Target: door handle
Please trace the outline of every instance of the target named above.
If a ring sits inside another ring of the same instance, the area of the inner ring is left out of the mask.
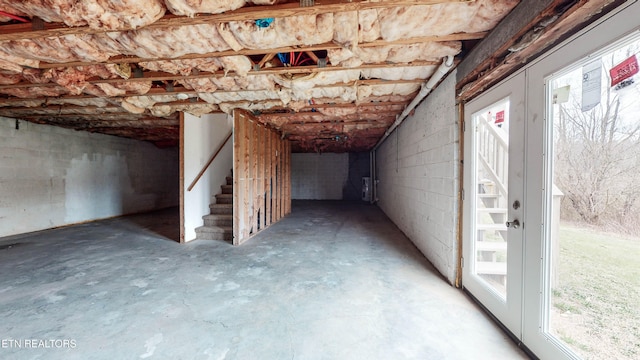
[[[518,219],[514,219],[513,221],[507,221],[506,223],[506,227],[508,228],[510,227],[514,229],[518,229],[520,227],[520,223]]]

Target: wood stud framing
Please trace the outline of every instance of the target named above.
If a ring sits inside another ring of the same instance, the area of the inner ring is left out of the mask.
[[[234,163],[233,167],[234,181],[234,214],[233,229],[234,235],[233,244],[238,245],[265,228],[278,221],[291,212],[290,174],[290,162],[291,146],[289,141],[282,139],[276,131],[268,128],[261,124],[249,113],[237,110],[234,114]]]

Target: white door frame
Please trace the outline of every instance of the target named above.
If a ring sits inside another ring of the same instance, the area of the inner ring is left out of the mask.
[[[524,159],[526,178],[523,200],[524,222],[523,247],[521,309],[521,328],[514,331],[514,325],[506,323],[498,314],[494,314],[525,346],[541,359],[563,359],[574,358],[573,354],[565,350],[562,345],[545,331],[546,321],[544,311],[547,299],[546,289],[548,282],[546,270],[549,250],[544,247],[550,221],[548,211],[544,207],[550,195],[549,166],[547,137],[550,132],[546,119],[548,115],[546,103],[550,96],[547,90],[546,81],[556,73],[584,58],[586,62],[591,55],[602,53],[613,46],[619,40],[632,33],[640,32],[640,1],[630,0],[625,3],[521,69],[506,81],[523,72],[527,75],[521,84],[526,94],[525,110],[526,128],[526,138]],[[467,243],[469,223],[476,215],[470,212],[473,207],[468,205],[475,192],[469,193],[469,176],[464,177],[465,200],[463,216],[464,224],[463,260],[469,256],[470,247]],[[469,162],[473,157],[469,150],[474,148],[465,136],[465,157]],[[504,82],[502,82],[483,94],[477,99],[489,98]],[[485,300],[471,291],[474,296],[490,311],[494,311]],[[463,286],[468,287],[464,279],[472,276],[464,266],[463,271]],[[465,120],[470,121],[466,113],[473,113],[465,110]],[[473,106],[475,100],[464,107]],[[495,101],[504,97],[496,96]],[[469,174],[465,167],[465,176]]]
[[[553,49],[527,66],[527,88],[528,98],[527,117],[532,122],[528,127],[527,158],[528,180],[525,209],[527,216],[525,255],[523,321],[523,343],[541,359],[551,359],[574,358],[557,340],[545,332],[546,322],[544,310],[548,305],[546,291],[549,281],[547,272],[550,249],[545,248],[545,240],[550,230],[550,209],[544,209],[545,204],[550,204],[551,189],[549,152],[548,136],[552,133],[549,127],[547,107],[550,96],[547,85],[547,80],[558,72],[582,60],[587,63],[591,57],[598,56],[615,45],[617,41],[629,34],[640,31],[640,2],[630,1]]]
[[[462,285],[479,301],[504,325],[517,337],[521,337],[521,323],[523,251],[523,227],[507,229],[507,278],[506,301],[499,296],[489,285],[475,273],[475,265],[476,213],[477,189],[475,185],[476,176],[475,151],[476,145],[475,126],[471,115],[507,97],[510,99],[509,114],[509,156],[508,187],[508,221],[518,219],[522,224],[523,208],[513,209],[510,205],[515,201],[524,202],[524,154],[525,101],[526,97],[524,86],[518,86],[526,81],[524,72],[519,72],[465,105],[465,165],[464,178],[465,199],[463,204],[464,218],[463,272]]]

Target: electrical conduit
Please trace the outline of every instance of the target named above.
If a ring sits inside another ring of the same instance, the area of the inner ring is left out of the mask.
[[[383,136],[374,147],[373,150],[374,152],[384,141],[404,120],[410,113],[432,90],[436,85],[449,71],[453,66],[453,56],[449,55],[443,59],[443,61],[432,76],[429,79],[421,88],[420,92],[416,96],[405,108],[403,112],[397,117],[395,122],[386,130]]]

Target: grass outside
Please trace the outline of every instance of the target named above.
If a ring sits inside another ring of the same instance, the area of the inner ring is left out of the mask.
[[[558,283],[552,288],[550,329],[555,334],[585,359],[640,359],[640,238],[602,232],[563,224],[560,229],[560,249],[558,268]]]

